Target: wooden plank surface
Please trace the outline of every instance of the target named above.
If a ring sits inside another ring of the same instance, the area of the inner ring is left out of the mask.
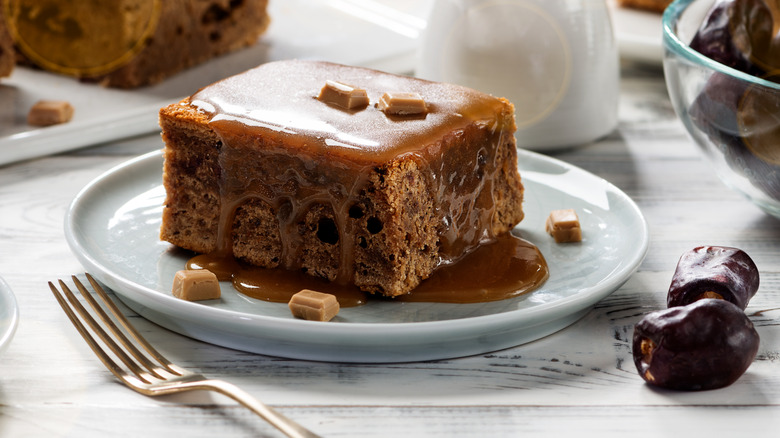
[[[396,364],[338,364],[288,360],[234,351],[184,338],[129,313],[136,327],[175,362],[210,376],[229,380],[326,437],[359,437],[606,436],[731,436],[776,436],[780,420],[780,330],[780,223],[725,187],[712,172],[674,114],[659,70],[624,64],[618,129],[597,143],[551,154],[605,178],[633,197],[648,220],[651,236],[649,252],[638,273],[579,321],[560,332],[527,345],[479,356],[440,361]],[[65,437],[144,436],[220,437],[279,436],[265,424],[227,398],[202,392],[153,400],[125,389],[103,368],[66,319],[46,286],[46,281],[82,272],[63,237],[63,217],[73,196],[90,180],[130,157],[161,147],[159,137],[149,136],[0,168],[0,274],[15,291],[22,316],[15,338],[0,358],[0,436],[61,436]],[[733,386],[715,391],[683,393],[655,390],[642,383],[632,362],[630,342],[634,324],[647,312],[665,307],[665,294],[680,253],[703,243],[739,246],[752,256],[762,272],[762,287],[747,310],[762,337],[758,357],[745,375]]]

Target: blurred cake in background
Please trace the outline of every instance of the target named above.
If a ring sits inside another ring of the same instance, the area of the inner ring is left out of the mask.
[[[4,3],[9,29],[23,63],[59,73],[97,81],[106,86],[122,88],[132,88],[157,83],[176,73],[222,54],[254,44],[268,26],[267,0],[81,0],[77,2],[63,2],[59,0],[10,0]]]
[[[646,10],[656,12],[663,12],[668,5],[672,3],[672,0],[617,0],[618,5],[622,7]]]
[[[10,76],[15,63],[15,55],[11,38],[5,26],[5,22],[2,8],[0,8],[0,77]]]

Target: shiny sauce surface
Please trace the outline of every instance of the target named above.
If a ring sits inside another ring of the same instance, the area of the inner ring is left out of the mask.
[[[395,160],[412,160],[421,171],[438,204],[442,222],[440,264],[432,277],[402,300],[458,302],[493,301],[536,288],[548,277],[543,257],[531,244],[513,237],[493,236],[487,229],[496,208],[493,203],[495,184],[502,163],[496,151],[514,133],[514,123],[495,117],[509,108],[505,101],[467,88],[393,75],[372,70],[318,62],[286,61],[267,64],[208,86],[189,98],[189,103],[209,115],[209,125],[222,141],[218,159],[222,170],[217,248],[213,253],[194,257],[187,266],[214,270],[222,280],[231,280],[238,291],[265,301],[287,302],[291,295],[304,288],[337,294],[343,308],[366,303],[366,295],[352,285],[355,238],[348,212],[367,186],[370,173]],[[278,270],[249,267],[233,259],[231,230],[236,209],[252,198],[260,199],[276,211],[282,249]],[[322,204],[332,209],[339,235],[340,259],[338,276],[330,282],[300,273],[302,239],[297,226],[310,207]],[[358,110],[346,110],[329,105],[315,98],[327,79],[365,88],[372,105]],[[385,91],[418,92],[425,100],[429,111],[421,116],[387,116],[373,105]],[[490,144],[444,151],[449,143],[442,139],[476,130],[487,131]],[[498,260],[513,260],[508,265]]]
[[[449,133],[457,131],[477,121],[493,121],[497,111],[506,105],[501,99],[463,87],[433,82],[366,69],[322,62],[286,61],[263,64],[257,68],[215,83],[201,90],[190,98],[190,104],[211,115],[210,126],[220,134],[239,140],[260,133],[266,138],[277,138],[284,141],[283,152],[309,157],[366,166],[383,164],[405,154],[435,154],[439,151],[429,151],[431,144]],[[334,80],[364,88],[371,103],[368,107],[356,110],[345,110],[319,101],[317,97],[326,80]],[[422,96],[428,106],[428,113],[417,116],[388,116],[373,105],[388,91],[414,92]],[[266,142],[263,148],[274,147]]]
[[[543,256],[535,245],[510,233],[498,237],[495,242],[481,246],[461,259],[457,263],[441,266],[427,279],[411,292],[391,299],[398,301],[411,302],[474,303],[496,301],[516,297],[534,290],[546,281],[549,275],[548,267]],[[214,254],[196,256],[187,263],[187,269],[209,269],[216,273],[221,281],[231,281],[236,290],[250,297],[270,302],[287,303],[293,295],[303,289],[310,289],[335,295],[341,307],[353,307],[365,304],[371,300],[382,300],[386,298],[368,294],[351,285],[340,285],[294,271],[279,269],[265,269],[240,263],[231,257],[220,257]]]

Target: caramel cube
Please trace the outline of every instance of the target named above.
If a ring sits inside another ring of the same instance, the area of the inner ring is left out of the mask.
[[[351,85],[329,80],[326,80],[326,84],[322,88],[317,99],[328,104],[351,110],[352,109],[362,108],[367,106],[369,102],[366,90],[355,87]]]
[[[579,220],[576,212],[572,209],[553,210],[547,219],[545,226],[547,231],[554,239],[557,243],[578,242],[582,241],[582,233]]]
[[[218,280],[215,274],[209,270],[180,270],[175,274],[172,291],[173,295],[178,298],[190,301],[194,301],[214,299],[220,298],[221,292]]]
[[[386,92],[380,99],[377,107],[387,115],[419,115],[427,113],[427,107],[426,103],[418,93],[398,92]]]
[[[294,295],[289,302],[289,307],[292,313],[295,317],[307,320],[322,321],[328,321],[337,315],[340,309],[339,303],[334,295],[310,290],[304,289]]]
[[[33,105],[28,113],[27,121],[29,125],[36,126],[47,126],[64,123],[70,121],[74,113],[74,109],[70,103],[66,101],[58,101],[42,100],[37,102]]]

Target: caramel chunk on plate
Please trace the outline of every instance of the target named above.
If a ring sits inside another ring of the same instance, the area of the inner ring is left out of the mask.
[[[574,242],[580,242],[582,239],[582,233],[579,220],[576,212],[572,209],[553,210],[547,219],[545,227],[547,232],[552,236],[557,243]]]
[[[305,289],[293,295],[289,303],[289,307],[293,315],[297,318],[318,321],[329,321],[336,316],[340,309],[339,304],[335,296],[330,294]]]
[[[190,301],[195,301],[217,299],[221,297],[221,292],[218,280],[215,274],[207,270],[180,270],[175,274],[172,291],[173,295],[178,298]]]
[[[42,100],[35,103],[31,108],[28,114],[27,121],[29,125],[36,126],[49,126],[64,123],[70,121],[74,113],[74,109],[70,103],[66,101],[46,100]]]

